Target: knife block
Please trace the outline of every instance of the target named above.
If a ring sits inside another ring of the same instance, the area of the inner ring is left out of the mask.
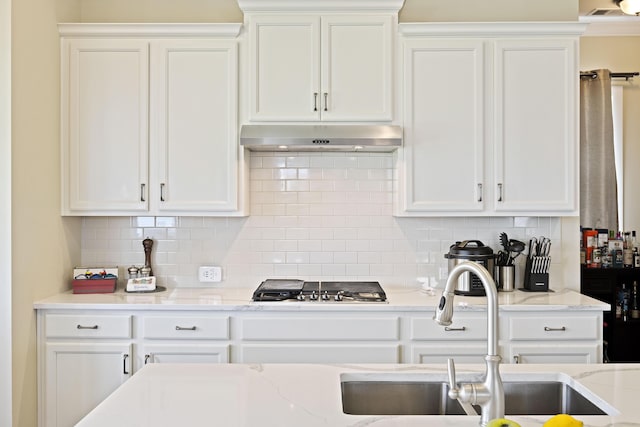
[[[525,269],[525,273],[523,289],[527,291],[540,292],[547,292],[549,289],[549,279],[548,266],[550,262],[550,257],[533,257],[546,261],[546,267],[538,272],[532,272],[535,268],[532,258],[527,258]]]

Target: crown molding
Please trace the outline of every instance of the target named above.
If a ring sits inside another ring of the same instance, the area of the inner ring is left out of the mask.
[[[452,37],[470,37],[474,36],[493,37],[520,37],[534,35],[579,36],[585,31],[586,25],[578,22],[571,22],[560,21],[556,22],[458,22],[454,23],[442,22],[400,23],[398,27],[401,35],[406,36],[429,36]]]
[[[83,37],[102,36],[125,37],[160,37],[164,36],[173,37],[223,37],[234,38],[238,36],[243,25],[239,23],[127,23],[59,23],[58,29],[61,36],[66,37]]]
[[[405,0],[236,0],[242,12],[309,12],[313,11],[318,12],[388,12],[397,13],[403,6]]]
[[[605,16],[579,16],[579,22],[586,24],[587,28],[583,36],[640,36],[640,17],[632,16],[613,16],[609,17]]]

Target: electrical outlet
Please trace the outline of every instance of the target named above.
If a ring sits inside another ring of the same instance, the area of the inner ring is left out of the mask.
[[[221,267],[217,266],[201,266],[198,271],[199,281],[202,282],[221,282],[221,273],[222,275]]]

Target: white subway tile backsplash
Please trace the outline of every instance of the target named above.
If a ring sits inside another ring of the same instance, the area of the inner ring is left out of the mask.
[[[527,241],[532,236],[546,235],[553,239],[552,255],[561,254],[562,218],[514,217],[462,217],[396,218],[392,216],[394,173],[393,154],[340,153],[252,153],[249,159],[251,216],[246,218],[174,217],[88,217],[83,219],[82,246],[82,263],[88,265],[119,265],[123,276],[127,266],[144,264],[142,240],[147,237],[153,238],[152,265],[160,284],[173,287],[211,286],[197,282],[197,270],[200,265],[220,265],[223,269],[223,282],[214,286],[254,287],[263,279],[273,277],[292,277],[316,280],[346,279],[359,280],[379,280],[385,285],[420,286],[419,278],[433,286],[442,284],[447,274],[447,261],[443,256],[456,240],[477,239],[498,250],[500,232],[507,232],[509,237]]]

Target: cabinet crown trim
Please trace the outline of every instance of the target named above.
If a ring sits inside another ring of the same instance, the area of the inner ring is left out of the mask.
[[[399,33],[404,36],[437,36],[454,37],[458,36],[467,37],[471,36],[496,37],[500,37],[509,36],[514,37],[539,36],[543,35],[556,36],[579,36],[587,29],[587,24],[575,22],[463,22],[450,23],[440,22],[418,23],[401,23],[398,25]]]
[[[390,12],[397,13],[403,5],[404,0],[237,0],[238,5],[243,12],[309,12],[313,11],[320,12],[342,12],[349,11],[360,12],[367,11]]]
[[[242,25],[241,23],[128,23],[59,23],[58,29],[61,36],[66,37],[89,37],[93,36],[98,37],[102,36],[123,37],[160,37],[164,36],[175,37],[222,37],[234,38],[239,35]]]

